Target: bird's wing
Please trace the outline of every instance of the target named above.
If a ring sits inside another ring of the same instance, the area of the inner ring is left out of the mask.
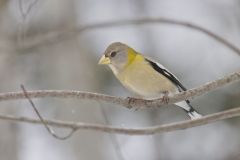
[[[173,74],[163,66],[160,64],[156,62],[153,62],[153,61],[146,58],[144,59],[151,65],[154,70],[163,75],[167,78],[174,84],[178,87],[179,91],[185,91],[187,90],[186,87],[183,86],[175,75]]]

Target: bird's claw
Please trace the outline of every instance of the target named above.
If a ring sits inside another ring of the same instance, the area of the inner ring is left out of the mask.
[[[132,104],[134,104],[136,102],[137,98],[129,97],[127,97],[127,108],[132,109],[134,107],[136,112],[137,109],[138,111],[138,107],[133,106]]]
[[[132,103],[134,103],[134,98],[130,97],[125,98],[127,99],[127,108],[129,108],[129,109],[133,108]]]
[[[165,92],[161,92],[163,93],[163,98],[162,96],[161,101],[167,104],[168,104],[169,100],[168,94],[170,93],[167,91],[163,91]]]

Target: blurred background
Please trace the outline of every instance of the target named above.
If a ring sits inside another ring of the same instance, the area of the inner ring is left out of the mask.
[[[127,43],[138,51],[160,62],[180,78],[183,84],[189,88],[195,87],[233,72],[240,70],[240,56],[229,49],[203,34],[183,27],[161,24],[155,24],[120,26],[70,34],[64,34],[59,38],[37,41],[43,35],[50,36],[57,32],[71,31],[76,28],[90,24],[127,19],[134,19],[144,17],[162,17],[185,21],[200,25],[220,35],[239,47],[240,35],[240,0],[234,0],[131,0],[67,0],[0,0],[0,92],[20,91],[20,84],[25,84],[28,90],[51,89],[68,89],[95,92],[125,97],[132,95],[122,87],[107,67],[97,65],[98,60],[110,43],[117,41]],[[63,160],[67,159],[74,160],[82,159],[91,160],[104,160],[108,159],[115,160],[184,160],[189,159],[200,160],[204,159],[219,160],[231,160],[240,159],[240,117],[215,123],[180,131],[149,136],[123,136],[91,131],[78,131],[69,139],[62,141],[53,138],[42,125],[16,123],[0,120],[0,160]],[[187,115],[179,108],[172,106],[146,110],[130,110],[111,104],[86,100],[45,98],[33,100],[44,118],[70,121],[106,124],[128,127],[143,127],[174,122],[188,119]],[[240,83],[238,82],[193,99],[192,103],[199,112],[205,115],[235,107],[239,107],[240,101]],[[0,113],[37,118],[32,108],[26,100],[1,102],[0,107]],[[66,135],[69,130],[55,128],[58,135]]]

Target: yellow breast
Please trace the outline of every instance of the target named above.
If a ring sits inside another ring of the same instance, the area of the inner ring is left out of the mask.
[[[124,68],[121,72],[117,73],[116,76],[125,87],[136,94],[137,94],[146,98],[156,98],[160,97],[162,92],[164,91],[175,92],[176,88],[172,83],[170,80],[169,80],[164,76],[153,69],[148,63],[141,55],[137,55],[135,60],[130,64]]]

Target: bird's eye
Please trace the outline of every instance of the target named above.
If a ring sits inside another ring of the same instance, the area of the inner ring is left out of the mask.
[[[115,57],[117,53],[114,51],[111,53],[111,57]]]

